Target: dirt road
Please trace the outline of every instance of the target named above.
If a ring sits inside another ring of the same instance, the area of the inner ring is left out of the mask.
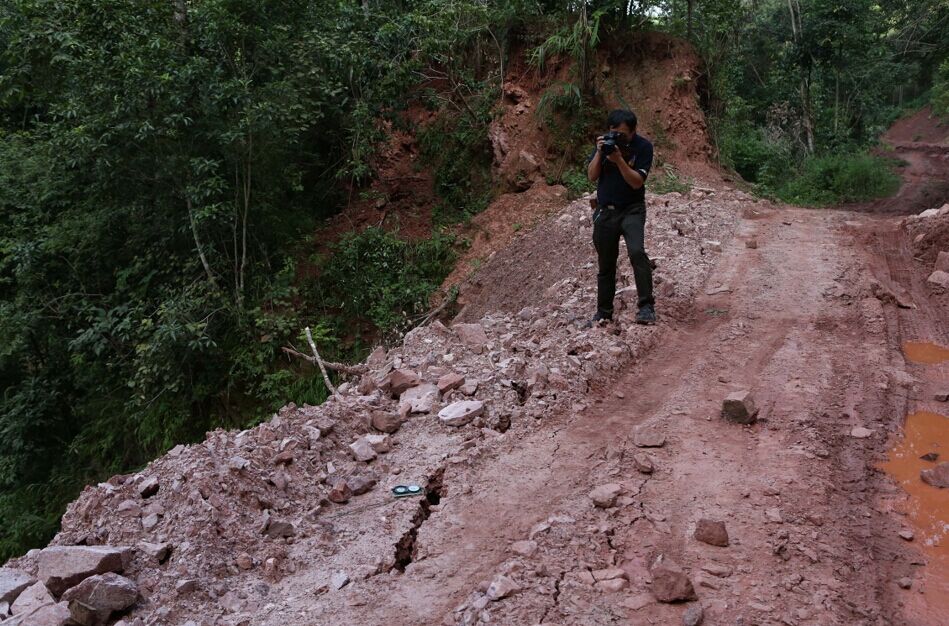
[[[401,573],[377,576],[293,607],[311,623],[372,624],[498,623],[503,624],[676,624],[694,603],[663,604],[652,598],[649,567],[660,554],[684,569],[693,584],[707,624],[937,624],[945,578],[924,576],[927,557],[897,535],[904,526],[890,504],[902,499],[900,490],[878,469],[889,437],[897,431],[920,390],[899,352],[903,340],[934,337],[939,316],[928,310],[921,292],[915,309],[897,314],[869,292],[870,270],[900,272],[885,255],[863,249],[864,233],[890,228],[893,220],[833,211],[788,210],[763,213],[741,221],[736,237],[727,244],[687,322],[668,325],[655,349],[631,370],[593,390],[589,409],[550,417],[546,428],[518,441],[504,441],[489,455],[448,467],[441,478],[437,504],[417,532],[414,557]],[[751,390],[760,409],[758,424],[743,426],[723,421],[719,414],[723,396],[740,389]],[[725,522],[730,545],[720,548],[693,539],[696,523],[703,518]],[[587,494],[604,483],[620,483],[623,491],[615,507],[596,508]],[[488,584],[502,573],[518,590],[496,602],[484,597]],[[622,569],[616,592],[594,586],[590,571]],[[633,455],[647,453],[656,466],[652,475],[639,472]],[[638,448],[636,436],[659,435],[662,447]],[[897,586],[904,576],[913,582],[909,591]]]

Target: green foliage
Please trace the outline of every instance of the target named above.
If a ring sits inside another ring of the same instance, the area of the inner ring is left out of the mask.
[[[810,156],[796,155],[789,144],[768,140],[760,130],[746,124],[732,126],[720,132],[720,147],[722,151],[723,163],[737,171],[745,180],[754,184],[757,192],[765,196],[778,198],[789,203],[816,206],[825,206],[836,203],[863,201],[892,194],[899,188],[899,177],[892,171],[892,161],[857,151]]]
[[[653,193],[660,194],[675,192],[684,194],[689,192],[693,186],[693,182],[691,178],[680,175],[672,165],[667,164],[660,169],[655,171],[649,181],[649,188]]]
[[[135,469],[177,443],[199,440],[208,429],[252,424],[286,401],[320,402],[326,391],[310,365],[287,362],[279,348],[298,340],[300,327],[311,325],[328,357],[351,356],[366,347],[321,296],[335,288],[302,282],[293,261],[317,221],[338,211],[348,191],[371,177],[380,139],[379,121],[402,104],[430,68],[464,68],[467,57],[453,54],[479,36],[493,19],[482,3],[425,0],[406,7],[396,3],[307,3],[237,0],[160,1],[156,0],[11,0],[0,6],[0,257],[0,434],[0,560],[46,541],[53,535],[64,506],[86,483]],[[441,239],[407,251],[411,273],[397,275],[398,289],[371,283],[382,303],[364,303],[372,323],[391,325],[394,311],[416,311],[450,261]],[[476,199],[484,189],[475,177],[463,194]],[[485,108],[477,121],[483,130],[488,115]],[[460,181],[460,171],[443,178]]]
[[[865,154],[835,154],[815,157],[808,159],[797,175],[776,189],[776,195],[786,202],[803,205],[824,206],[844,202],[858,202],[891,195],[899,188],[900,179],[892,170],[889,162],[883,159]]]
[[[378,228],[369,228],[361,233],[348,235],[335,246],[334,253],[323,268],[321,283],[326,286],[322,298],[324,305],[335,308],[340,316],[350,321],[368,321],[375,327],[389,333],[404,332],[410,326],[412,319],[429,308],[429,298],[453,267],[455,256],[452,237],[437,234],[430,239],[414,243],[407,242]]]
[[[568,197],[574,199],[596,190],[596,183],[589,180],[587,173],[585,168],[574,168],[565,172],[562,178],[562,182],[569,192]]]
[[[944,116],[949,115],[949,57],[938,67],[938,72],[935,78],[930,97],[933,111],[938,115]]]
[[[433,169],[435,188],[441,202],[434,208],[434,219],[438,226],[469,219],[486,208],[492,197],[491,175],[492,149],[486,132],[491,119],[491,98],[485,84],[473,83],[471,89],[476,94],[469,102],[465,112],[446,111],[419,132],[417,137],[424,163]]]

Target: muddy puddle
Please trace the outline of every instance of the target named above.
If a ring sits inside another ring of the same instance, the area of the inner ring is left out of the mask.
[[[914,580],[912,593],[906,595],[907,606],[916,618],[941,620],[949,613],[949,491],[924,484],[920,478],[920,470],[932,468],[938,463],[949,461],[949,417],[921,410],[908,416],[904,428],[904,436],[889,452],[888,461],[880,467],[898,482],[908,495],[903,507],[915,536],[913,545],[921,551],[927,562]],[[932,452],[940,455],[936,461],[929,461],[919,458]]]
[[[903,343],[903,350],[905,357],[910,361],[921,364],[937,364],[945,362],[949,362],[949,348],[944,347],[934,343],[913,341]]]

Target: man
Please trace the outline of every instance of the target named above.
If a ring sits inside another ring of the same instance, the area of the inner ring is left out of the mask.
[[[614,110],[608,114],[607,124],[614,137],[615,149],[608,145],[604,148],[605,136],[598,137],[596,147],[588,162],[588,179],[597,182],[597,201],[593,216],[593,240],[598,259],[597,292],[597,311],[586,327],[597,323],[604,324],[612,320],[613,304],[616,287],[616,272],[620,235],[625,239],[628,254],[633,270],[638,296],[638,312],[635,321],[640,324],[654,324],[656,320],[653,294],[652,267],[644,247],[646,211],[644,185],[653,161],[653,146],[649,141],[636,133],[637,119],[634,113],[628,110]]]

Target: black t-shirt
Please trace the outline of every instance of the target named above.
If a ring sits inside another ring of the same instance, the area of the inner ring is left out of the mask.
[[[645,196],[645,184],[636,190],[628,184],[622,176],[617,165],[613,163],[603,156],[601,173],[598,180],[597,193],[597,202],[601,205],[613,204],[619,206],[625,206],[638,202],[644,202]],[[645,181],[651,168],[653,159],[653,147],[650,141],[635,133],[623,153],[625,159],[630,166],[642,176]],[[596,147],[587,161],[588,165],[596,155]]]

